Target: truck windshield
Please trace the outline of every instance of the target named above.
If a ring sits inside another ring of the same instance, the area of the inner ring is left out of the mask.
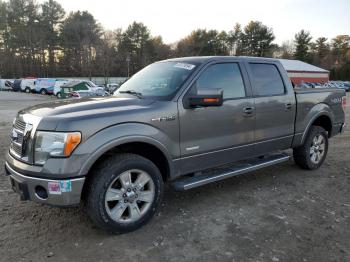
[[[195,70],[198,65],[194,63],[174,62],[158,62],[150,65],[141,70],[133,76],[114,92],[114,95],[136,95],[140,98],[146,97],[163,100],[167,100],[170,99]]]

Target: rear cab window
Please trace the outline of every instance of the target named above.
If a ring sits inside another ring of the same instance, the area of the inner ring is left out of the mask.
[[[285,87],[280,73],[278,69],[275,64],[259,63],[249,63],[254,93],[255,96],[270,96],[281,95],[285,94]]]

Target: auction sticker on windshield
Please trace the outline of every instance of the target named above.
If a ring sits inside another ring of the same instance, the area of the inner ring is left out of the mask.
[[[173,66],[179,68],[180,68],[188,70],[192,70],[195,66],[195,65],[184,63],[178,63]]]

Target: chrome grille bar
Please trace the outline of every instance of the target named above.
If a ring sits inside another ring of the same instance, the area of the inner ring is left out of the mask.
[[[10,152],[14,157],[25,162],[32,162],[32,155],[33,149],[31,148],[35,145],[32,144],[36,129],[42,117],[39,117],[27,114],[19,114],[14,121],[13,126],[11,137]]]

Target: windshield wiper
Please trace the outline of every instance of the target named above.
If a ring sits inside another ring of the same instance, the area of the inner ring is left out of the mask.
[[[123,91],[119,91],[119,93],[124,93],[133,95],[141,99],[142,97],[143,99],[143,97],[142,93],[131,90],[121,90]]]

